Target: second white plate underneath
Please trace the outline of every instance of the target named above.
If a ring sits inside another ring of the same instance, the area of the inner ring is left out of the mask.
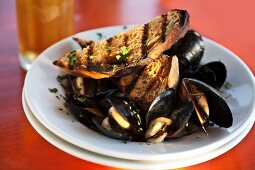
[[[134,169],[147,169],[145,170],[154,169],[172,169],[184,167],[193,165],[201,163],[207,161],[216,157],[226,152],[238,144],[247,134],[250,130],[253,125],[253,121],[249,123],[247,127],[235,138],[229,142],[222,146],[209,152],[202,154],[198,154],[194,156],[172,161],[171,160],[161,161],[138,161],[122,159],[115,158],[94,153],[76,146],[60,138],[51,132],[38,121],[30,109],[26,102],[24,95],[24,91],[23,90],[22,102],[25,113],[29,121],[37,132],[45,139],[50,143],[60,149],[78,158],[92,162],[103,165],[121,168]]]

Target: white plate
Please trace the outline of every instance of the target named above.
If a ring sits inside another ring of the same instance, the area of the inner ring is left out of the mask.
[[[210,152],[205,153],[194,156],[173,161],[136,161],[109,157],[91,152],[83,149],[71,144],[60,138],[51,132],[38,121],[29,108],[26,102],[23,90],[22,102],[25,113],[30,123],[41,136],[53,145],[65,152],[82,159],[92,162],[104,165],[121,168],[136,169],[147,169],[145,170],[154,169],[172,169],[184,167],[193,165],[210,160],[226,152],[236,145],[245,137],[252,127],[254,122],[250,122],[243,132],[232,140],[224,145]]]
[[[234,138],[242,132],[249,122],[255,119],[254,103],[255,101],[255,87],[254,78],[248,67],[234,54],[220,45],[204,37],[205,45],[205,54],[202,62],[216,61],[220,60],[225,63],[228,71],[227,80],[232,83],[232,88],[228,90],[223,89],[225,94],[223,95],[228,95],[227,101],[232,111],[234,120],[232,127],[227,129],[221,128],[210,128],[208,137],[202,133],[196,133],[192,135],[168,142],[147,145],[146,143],[130,142],[126,144],[121,141],[112,139],[99,134],[87,128],[78,122],[75,121],[68,115],[59,110],[59,107],[63,108],[63,103],[56,99],[55,95],[49,92],[48,88],[59,88],[59,94],[64,94],[63,90],[56,80],[56,76],[60,74],[59,69],[53,66],[52,62],[59,56],[78,48],[70,37],[55,44],[42,53],[38,59],[32,65],[26,76],[24,88],[26,92],[25,94],[28,105],[39,121],[52,132],[67,141],[75,145],[90,151],[101,154],[118,158],[137,160],[161,160],[178,159],[184,156],[191,156],[195,153],[203,153],[221,146],[225,144]],[[123,30],[123,26],[117,26],[87,31],[74,35],[77,37],[94,40],[97,40],[97,33],[102,33],[104,37],[109,37]]]

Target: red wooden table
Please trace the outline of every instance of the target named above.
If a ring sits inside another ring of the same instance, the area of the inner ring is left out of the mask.
[[[165,12],[171,8],[180,8],[188,10],[191,16],[191,27],[195,29],[203,35],[208,37],[224,45],[238,55],[249,66],[253,73],[255,73],[255,24],[254,20],[255,14],[254,10],[255,4],[253,0],[240,1],[234,0],[228,0],[224,1],[218,0],[209,1],[201,0],[186,1],[182,0],[113,0],[109,1],[97,0],[75,0],[75,32],[78,32],[99,27],[114,25],[121,25],[145,23],[150,19]],[[26,73],[20,67],[18,59],[17,39],[15,5],[15,1],[5,0],[1,0],[0,3],[0,105],[0,169],[89,169],[93,170],[98,169],[115,169],[113,168],[100,165],[81,160],[62,151],[50,144],[39,135],[32,127],[25,116],[21,102],[21,95],[24,79]],[[255,169],[255,157],[254,153],[255,149],[255,127],[253,127],[249,134],[235,147],[226,153],[212,160],[193,166],[183,169]]]

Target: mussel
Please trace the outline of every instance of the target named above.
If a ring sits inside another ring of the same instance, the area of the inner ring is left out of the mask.
[[[172,120],[168,118],[168,113],[169,115],[174,107],[175,101],[175,89],[171,88],[169,88],[164,91],[157,96],[152,103],[146,115],[146,130],[147,128],[145,135],[146,140],[150,142],[157,143],[163,141],[164,139],[167,135],[167,131],[168,127],[172,125]]]
[[[125,139],[130,139],[128,140],[134,139],[138,140],[138,138],[141,138],[143,131],[141,119],[139,114],[139,110],[135,110],[137,109],[131,104],[127,103],[127,102],[117,98],[112,97],[108,97],[107,100],[111,106],[108,112],[108,116],[103,119],[98,118],[94,118],[93,121],[96,125],[101,133],[112,138],[127,140]]]
[[[180,99],[182,102],[186,102],[190,101],[192,102],[194,107],[195,113],[201,125],[201,126],[205,133],[207,133],[207,132],[206,128],[210,125],[210,121],[221,127],[229,128],[228,127],[232,126],[233,120],[233,119],[231,111],[223,97],[219,94],[219,92],[212,87],[198,80],[189,78],[184,78],[182,81],[179,95]]]
[[[89,128],[94,129],[95,129],[94,123],[92,122],[92,118],[94,117],[98,117],[102,118],[106,117],[106,116],[102,110],[105,110],[104,106],[103,106],[95,100],[91,98],[89,98],[83,95],[80,95],[76,93],[69,93],[68,95],[67,93],[67,98],[66,100],[68,108],[74,117],[80,122]]]
[[[146,141],[154,143],[162,142],[164,140],[168,140],[171,138],[175,138],[184,135],[183,131],[184,131],[189,121],[194,109],[192,102],[188,101],[189,102],[183,104],[176,108],[174,107],[176,104],[175,93],[175,89],[170,88],[165,90],[165,91],[158,95],[151,105],[146,117],[146,124],[147,126],[145,136]]]
[[[186,35],[175,44],[158,59],[153,61],[145,66],[118,78],[104,79],[99,80],[88,78],[69,76],[69,84],[67,89],[67,102],[70,112],[82,123],[88,127],[104,135],[112,138],[121,140],[142,141],[156,143],[184,136],[202,129],[207,134],[207,128],[215,124],[221,127],[228,128],[233,124],[233,119],[231,111],[224,98],[220,95],[218,91],[226,80],[227,72],[225,65],[221,61],[216,61],[201,65],[201,61],[204,51],[204,43],[202,38],[198,33],[193,30],[189,30]],[[85,44],[91,42],[80,42]]]
[[[218,61],[214,61],[214,62],[207,63],[203,65],[199,65],[187,70],[186,69],[182,75],[182,77],[187,78],[193,78],[202,81],[207,84],[211,86],[216,89],[220,89],[221,87],[224,83],[226,79],[227,75],[227,71],[225,66],[222,62]]]
[[[201,35],[197,32],[193,30],[189,30],[185,35],[183,38],[179,39],[180,40],[164,53],[170,56],[176,55],[178,57],[180,70],[181,73],[191,67],[198,65],[200,62],[204,53],[204,43]]]
[[[69,76],[70,82],[72,89],[73,92],[78,94],[87,96],[88,97],[93,97],[102,98],[106,96],[110,95],[120,90],[117,89],[117,88],[110,79],[102,79],[98,80],[89,78],[79,77],[73,76]]]

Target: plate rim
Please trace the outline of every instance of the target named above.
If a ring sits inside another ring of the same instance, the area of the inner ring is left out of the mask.
[[[114,157],[119,158],[128,159],[141,160],[145,160],[151,159],[155,160],[155,155],[144,156],[137,156],[136,154],[122,155],[120,157],[119,153],[115,153],[107,151],[98,149],[91,147],[93,148],[92,150],[90,146],[84,146],[84,144],[82,144],[74,140],[74,141],[70,139],[67,137],[60,135],[55,128],[56,127],[48,127],[47,123],[44,121],[42,119],[37,113],[35,108],[34,108],[32,103],[27,95],[27,93],[25,93],[26,98],[28,104],[30,108],[35,114],[36,118],[46,127],[55,134],[65,140],[78,146],[91,151],[97,153]],[[214,145],[205,146],[201,148],[196,148],[195,150],[189,151],[184,151],[180,153],[170,153],[156,154],[156,159],[161,160],[167,159],[167,157],[170,157],[174,155],[176,157],[180,157],[184,154],[189,153],[195,151],[199,152],[203,152],[204,148],[210,149],[214,149],[214,148],[224,144],[219,142],[218,143],[214,143]],[[231,51],[216,42],[205,37],[202,38],[222,49],[228,53],[236,59],[237,59],[237,61],[243,65],[249,76],[249,78],[253,76],[253,75],[247,65],[235,54]],[[46,52],[49,48],[54,48],[54,47],[59,45],[59,43],[63,43],[65,41],[69,41],[70,38],[79,35],[86,33],[84,32],[92,31],[92,32],[105,29],[109,29],[123,27],[123,25],[119,26],[107,27],[104,27],[90,30],[81,32],[64,39],[58,42],[52,46],[47,49],[46,48]],[[234,135],[233,134],[228,136],[226,141],[225,143],[233,139],[236,136],[245,128],[242,126],[238,129],[241,129],[234,132],[233,131]],[[255,110],[254,106],[255,102],[253,102],[250,112],[252,114],[254,114]],[[28,70],[28,72],[25,79],[24,86],[25,88],[26,86],[28,77],[30,73]],[[255,83],[253,79],[253,87],[255,90]],[[252,116],[249,116],[249,122],[252,118]],[[33,63],[35,63],[39,62],[39,60],[37,60]],[[41,54],[42,56],[45,52],[45,51]],[[32,64],[32,68],[35,64]],[[252,95],[255,96],[255,94]],[[248,120],[245,121],[248,122]],[[27,90],[26,88],[24,89]]]
[[[246,136],[254,125],[254,121],[251,121],[244,130],[237,137],[220,147],[208,152],[208,153],[198,155],[199,156],[194,157],[187,162],[185,161],[173,164],[174,163],[167,160],[161,161],[155,161],[155,164],[151,165],[151,164],[147,165],[145,161],[137,161],[111,157],[103,155],[97,154],[74,145],[64,140],[53,133],[43,125],[37,119],[33,114],[25,100],[24,90],[23,89],[22,94],[22,103],[23,109],[27,118],[29,122],[36,131],[38,133],[47,141],[54,146],[59,149],[71,155],[81,159],[95,163],[98,163],[105,166],[111,166],[119,168],[143,169],[147,169],[152,168],[152,169],[159,168],[169,169],[181,168],[194,165],[208,161],[222,155],[240,143]],[[44,130],[49,132],[50,135],[43,133]],[[64,143],[65,146],[60,146],[62,145],[58,143]],[[202,155],[203,158],[199,160],[200,155]],[[33,121],[33,117],[37,122]],[[98,159],[98,156],[102,158]],[[55,136],[55,141],[54,139]]]

